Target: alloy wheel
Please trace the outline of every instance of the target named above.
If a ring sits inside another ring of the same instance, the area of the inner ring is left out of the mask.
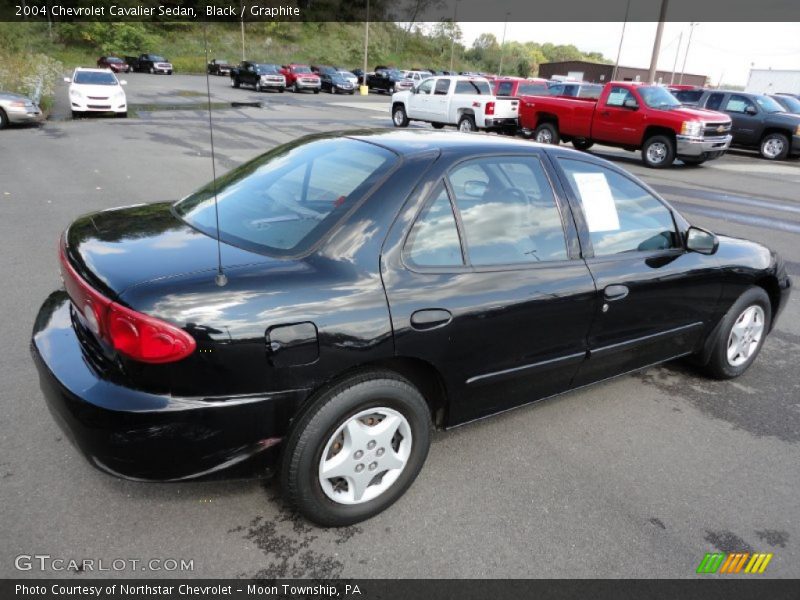
[[[653,164],[660,164],[666,159],[668,152],[666,144],[659,142],[654,142],[647,148],[647,157],[649,162]]]
[[[765,313],[760,305],[751,305],[741,313],[732,326],[727,343],[727,359],[729,364],[734,367],[739,366],[747,362],[757,349],[761,341],[765,325]]]
[[[783,152],[784,148],[784,144],[782,140],[777,138],[770,138],[763,143],[762,148],[762,153],[768,158],[772,159],[777,157]]]

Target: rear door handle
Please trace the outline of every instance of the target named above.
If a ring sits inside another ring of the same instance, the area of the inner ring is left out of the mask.
[[[414,312],[411,316],[410,322],[413,328],[419,330],[427,330],[445,326],[452,321],[452,315],[449,311],[442,309],[423,309]]]
[[[628,295],[629,291],[628,286],[616,284],[607,286],[604,290],[604,297],[606,301],[614,301],[624,299]]]

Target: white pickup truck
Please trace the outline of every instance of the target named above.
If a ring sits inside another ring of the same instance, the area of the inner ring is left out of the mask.
[[[518,125],[519,102],[518,98],[498,98],[493,95],[489,81],[480,77],[456,76],[438,76],[427,78],[412,89],[392,94],[392,119],[395,127],[406,127],[411,120],[428,122],[438,129],[448,125],[456,125],[460,131],[492,130],[512,134],[516,132]]]

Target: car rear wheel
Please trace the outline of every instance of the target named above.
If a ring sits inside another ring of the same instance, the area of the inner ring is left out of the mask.
[[[320,90],[319,88],[315,88],[314,90],[314,94],[319,94]]]
[[[644,144],[641,151],[642,155],[642,159],[645,165],[652,168],[664,168],[668,167],[674,162],[675,156],[675,146],[674,142],[670,137],[663,135],[654,135],[647,139]]]
[[[7,116],[3,109],[1,107],[0,109],[0,129],[4,129],[8,125],[9,121]]]
[[[473,132],[477,131],[477,127],[475,123],[474,117],[471,115],[464,115],[459,119],[458,126],[458,130],[461,132]]]
[[[560,136],[557,127],[551,123],[541,123],[534,131],[533,137],[534,141],[540,143],[558,145],[560,142]]]
[[[719,326],[714,333],[713,347],[709,361],[705,367],[706,371],[712,376],[719,379],[728,379],[737,377],[746,371],[754,361],[761,349],[771,324],[771,305],[769,297],[763,288],[755,286],[746,290],[737,300],[724,316]]]
[[[431,124],[434,129],[440,129],[444,128],[445,124],[443,123],[439,123],[435,122]]]
[[[398,105],[394,107],[392,114],[392,120],[395,127],[407,127],[409,123],[408,117],[404,107],[402,104],[398,104]]]
[[[789,141],[786,135],[779,133],[771,133],[764,137],[761,142],[760,149],[760,153],[762,157],[768,160],[782,160],[786,158],[789,152]]]
[[[310,520],[323,526],[346,526],[369,518],[383,511],[400,498],[416,478],[427,456],[432,426],[428,405],[418,390],[405,379],[391,372],[375,371],[351,377],[320,395],[298,420],[290,432],[283,450],[281,469],[281,486],[289,502]]]

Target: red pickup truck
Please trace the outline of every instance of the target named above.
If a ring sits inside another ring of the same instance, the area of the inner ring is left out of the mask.
[[[571,141],[576,148],[584,150],[597,143],[641,151],[644,164],[654,168],[668,167],[677,158],[690,165],[697,165],[723,155],[731,143],[731,119],[723,113],[701,109],[685,107],[664,87],[633,82],[611,82],[606,84],[599,98],[535,97],[522,97],[519,116],[520,128],[533,132],[533,137],[537,142],[557,144],[561,141]]]

